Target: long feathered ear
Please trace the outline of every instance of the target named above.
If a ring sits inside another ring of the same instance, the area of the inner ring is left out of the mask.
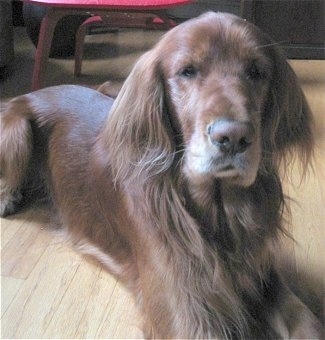
[[[275,45],[268,48],[273,60],[272,80],[270,86],[269,99],[266,105],[263,117],[263,134],[268,137],[263,140],[268,142],[264,146],[266,151],[272,153],[273,159],[279,162],[283,161],[286,163],[298,154],[304,168],[306,167],[312,155],[313,145],[313,118],[308,104],[294,72],[282,54]]]
[[[113,106],[100,138],[107,145],[103,146],[108,150],[112,170],[116,179],[129,183],[136,179],[138,183],[146,181],[156,175],[160,175],[170,168],[173,161],[174,149],[173,140],[170,135],[168,112],[168,108],[165,101],[163,77],[159,65],[159,57],[155,50],[151,50],[142,56],[136,64],[125,82]]]

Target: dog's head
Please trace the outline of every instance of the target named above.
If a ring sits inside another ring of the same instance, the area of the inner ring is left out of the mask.
[[[132,175],[148,177],[166,172],[175,162],[175,154],[181,154],[181,171],[189,178],[214,178],[241,186],[248,186],[253,183],[259,171],[267,171],[267,166],[276,166],[278,161],[297,147],[306,161],[312,147],[311,115],[305,99],[292,70],[273,42],[255,26],[231,14],[217,13],[207,13],[195,19],[190,20],[168,32],[153,49],[140,58],[124,85],[113,107],[106,134],[113,135],[111,153],[118,165],[116,170],[124,179]]]

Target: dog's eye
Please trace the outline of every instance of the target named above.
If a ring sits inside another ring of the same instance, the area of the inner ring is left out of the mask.
[[[263,79],[265,76],[263,72],[259,70],[259,69],[255,63],[252,63],[246,70],[246,74],[247,78],[253,80],[253,81],[257,81]]]
[[[198,71],[197,70],[194,66],[190,65],[185,67],[179,72],[180,76],[181,76],[185,78],[193,78],[197,75]]]

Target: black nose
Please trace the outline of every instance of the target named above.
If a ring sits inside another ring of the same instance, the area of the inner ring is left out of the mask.
[[[241,122],[230,120],[217,120],[208,126],[207,131],[211,141],[214,145],[218,146],[221,152],[228,153],[233,153],[233,154],[245,152],[249,147],[251,145],[254,138],[254,129],[251,123]]]

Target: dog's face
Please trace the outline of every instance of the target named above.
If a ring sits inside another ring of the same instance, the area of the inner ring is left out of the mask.
[[[262,41],[258,41],[250,25],[236,17],[229,15],[212,13],[191,21],[189,25],[184,24],[174,30],[172,39],[167,35],[161,44],[162,66],[165,83],[170,109],[171,118],[175,127],[182,135],[185,149],[184,164],[184,171],[189,176],[199,176],[219,178],[238,185],[246,186],[252,184],[256,176],[261,156],[261,113],[268,90],[270,79],[271,62],[263,53]]]
[[[244,187],[252,185],[259,173],[264,174],[277,168],[278,163],[297,150],[304,165],[308,163],[313,142],[311,125],[312,118],[308,105],[292,70],[273,42],[255,26],[231,14],[217,13],[208,13],[178,26],[167,33],[154,48],[143,55],[138,61],[124,84],[111,112],[111,123],[118,145],[110,147],[118,165],[116,169],[121,180],[154,178],[175,168],[175,164],[182,164],[180,171],[191,181],[210,183],[213,179]],[[131,166],[124,155],[126,151],[135,166]],[[182,156],[182,163],[175,156],[175,151]],[[122,119],[125,111],[128,118]]]

